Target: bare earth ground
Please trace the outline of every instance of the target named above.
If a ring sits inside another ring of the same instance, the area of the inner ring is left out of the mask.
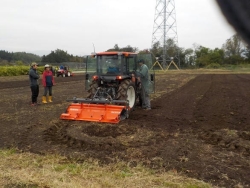
[[[132,166],[140,163],[160,171],[167,171],[172,170],[210,183],[215,186],[222,187],[250,187],[250,173],[250,118],[249,114],[250,100],[250,74],[186,74],[182,73],[157,75],[156,94],[152,95],[152,110],[147,112],[137,108],[128,119],[116,124],[70,121],[59,120],[60,114],[64,112],[68,105],[67,98],[87,96],[84,90],[84,75],[78,75],[68,78],[56,78],[56,85],[53,89],[54,93],[54,102],[49,104],[41,105],[34,107],[29,106],[30,97],[31,93],[28,84],[27,76],[13,77],[0,77],[0,120],[0,148],[16,147],[20,150],[43,154],[52,153],[60,154],[76,159],[80,162],[90,158],[96,159],[103,163],[107,164],[122,160],[128,162]],[[40,97],[44,89],[40,86]]]

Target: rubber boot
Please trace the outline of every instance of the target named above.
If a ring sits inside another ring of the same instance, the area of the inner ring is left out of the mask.
[[[52,96],[48,96],[48,102],[54,102],[52,100]]]
[[[42,96],[42,103],[47,103],[46,96]]]

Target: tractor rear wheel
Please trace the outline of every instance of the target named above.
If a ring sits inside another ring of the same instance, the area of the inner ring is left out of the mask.
[[[89,87],[91,88],[88,89],[88,93],[89,93],[87,97],[87,98],[91,98],[91,100],[94,96],[97,90],[98,86],[98,84],[96,80],[93,80]]]
[[[122,81],[119,87],[116,99],[119,100],[128,100],[129,102],[129,106],[131,111],[134,108],[136,99],[135,85],[134,84],[131,80],[125,80],[123,81]]]

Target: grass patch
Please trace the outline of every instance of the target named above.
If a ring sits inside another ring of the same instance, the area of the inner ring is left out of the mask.
[[[100,166],[96,160],[91,160],[80,163],[75,161],[71,161],[64,157],[56,155],[47,155],[43,156],[30,153],[21,153],[14,149],[1,149],[0,154],[1,158],[0,163],[0,186],[3,187],[79,187],[145,187],[143,188],[151,187],[173,187],[180,188],[184,187],[197,188],[208,188],[212,186],[201,181],[200,181],[182,176],[179,174],[171,172],[166,172],[158,173],[141,165],[134,167],[130,167],[128,163],[120,162],[109,165]]]

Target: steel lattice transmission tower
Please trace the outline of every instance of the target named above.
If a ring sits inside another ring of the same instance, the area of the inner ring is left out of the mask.
[[[176,18],[175,5],[174,0],[156,0],[155,12],[152,39],[152,48],[158,42],[160,46],[163,50],[161,57],[163,65],[165,66],[167,61],[173,58],[178,61],[178,66],[180,66],[179,58],[178,41],[177,29]]]

